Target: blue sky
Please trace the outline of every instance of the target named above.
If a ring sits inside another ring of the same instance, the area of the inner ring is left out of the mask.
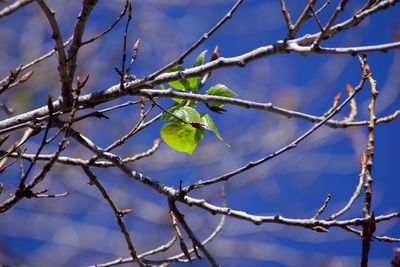
[[[12,210],[0,216],[0,260],[8,264],[24,263],[34,266],[49,262],[66,266],[88,265],[128,256],[125,244],[109,208],[96,190],[88,185],[81,169],[57,165],[44,184],[53,192],[72,191],[72,195],[64,199],[24,200]],[[326,218],[345,204],[353,192],[358,181],[360,153],[366,148],[367,128],[334,129],[323,127],[291,151],[247,172],[241,174],[224,184],[229,207],[260,215],[280,215],[292,218],[311,218],[324,201],[328,193],[332,193],[332,200],[322,218]],[[220,175],[266,155],[288,144],[312,126],[309,122],[286,118],[266,112],[226,106],[227,113],[212,115],[224,140],[230,144],[230,149],[208,132],[192,156],[174,151],[164,143],[155,155],[132,164],[133,168],[171,186],[178,187],[181,179],[185,186],[195,181]],[[271,102],[277,106],[317,115],[325,113],[338,91],[345,95],[345,84],[356,85],[362,76],[356,56],[307,55],[290,54],[272,56],[249,63],[245,68],[230,68],[214,71],[205,88],[221,82],[239,94],[239,98],[261,102]],[[270,224],[259,226],[229,218],[222,232],[209,246],[221,266],[358,266],[361,244],[360,238],[338,229],[330,229],[330,233],[316,233],[309,230]],[[128,44],[141,39],[140,53],[131,71],[138,77],[144,77],[174,59],[214,25],[233,6],[233,1],[152,1],[133,2],[133,18],[129,30]],[[277,1],[254,0],[245,2],[227,23],[185,60],[183,65],[190,66],[201,51],[208,50],[207,60],[217,44],[223,57],[236,56],[284,38],[287,32]],[[165,198],[139,184],[126,179],[117,169],[94,169],[95,173],[107,187],[120,206],[133,208],[134,212],[125,219],[139,249],[147,250],[161,244],[173,236]],[[28,61],[54,47],[48,25],[37,6],[33,3],[11,17],[1,18],[0,32],[5,38],[2,47],[0,72],[4,77],[11,68]],[[376,148],[373,170],[373,209],[377,215],[399,210],[397,192],[399,185],[397,171],[400,125],[398,121],[376,126]],[[91,74],[85,93],[106,89],[120,81],[113,67],[120,65],[124,21],[97,43],[83,47],[78,63],[78,75]],[[342,33],[321,44],[329,47],[370,45],[399,40],[399,6],[372,16],[358,27]],[[377,116],[387,116],[399,108],[399,51],[368,54],[368,60],[380,92],[377,104]],[[18,113],[44,105],[43,97],[50,93],[56,98],[58,86],[56,60],[53,58],[37,66],[34,77],[25,85],[5,94],[4,101],[15,107]],[[137,106],[108,113],[110,120],[91,119],[76,125],[78,129],[104,147],[128,131],[137,120]],[[86,39],[108,27],[118,15],[123,5],[122,1],[98,3],[88,24]],[[164,122],[159,121],[114,152],[126,156],[139,153],[149,148]],[[220,218],[195,209],[180,206],[200,238],[205,238],[218,223]],[[65,39],[70,35],[80,4],[49,1],[49,5],[55,9]],[[372,266],[387,266],[397,245],[374,241],[371,250]],[[356,120],[368,120],[369,85],[356,96],[359,113]],[[0,196],[2,201],[15,186],[20,170],[16,167],[7,175],[1,174],[0,179],[6,186],[6,192]],[[218,186],[192,193],[194,197],[204,198],[212,203],[221,204]],[[377,234],[399,236],[398,220],[378,224]],[[67,154],[88,158],[90,153],[71,141],[71,149]],[[361,4],[352,1],[337,21],[347,19]],[[344,218],[361,217],[362,195],[353,208]],[[298,34],[314,33],[319,29],[311,18]],[[293,18],[299,15],[303,4],[286,1]],[[333,1],[320,16],[321,21],[327,21],[337,2]],[[127,97],[98,108],[137,99]],[[27,152],[34,152],[39,138],[33,140]],[[341,119],[349,113],[346,108],[334,118]],[[165,108],[172,104],[171,100],[159,101]],[[204,266],[206,261],[193,262],[192,266]],[[52,259],[55,252],[61,259]],[[200,111],[208,111],[201,104]]]

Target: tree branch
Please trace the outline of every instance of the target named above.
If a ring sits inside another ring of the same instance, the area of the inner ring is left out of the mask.
[[[91,184],[97,187],[97,188],[101,193],[104,199],[106,200],[113,211],[116,219],[121,231],[123,234],[132,258],[134,262],[136,262],[140,267],[145,266],[145,265],[137,255],[135,248],[134,248],[132,240],[129,233],[128,232],[125,223],[123,219],[123,215],[124,215],[122,211],[118,209],[116,205],[106,190],[98,180],[96,176],[91,171],[89,167],[86,166],[82,167],[82,168],[89,179]]]
[[[27,5],[33,2],[35,0],[17,0],[12,4],[3,8],[4,9],[0,10],[0,18],[6,16],[13,14],[13,13],[26,5]]]
[[[364,74],[358,85],[355,88],[353,92],[347,98],[344,102],[334,109],[323,118],[320,122],[316,124],[303,134],[299,137],[286,146],[260,159],[256,161],[251,162],[237,169],[223,175],[203,181],[204,180],[199,180],[198,182],[183,189],[183,192],[187,193],[195,189],[198,189],[205,186],[221,182],[226,181],[232,177],[268,161],[291,149],[295,148],[298,144],[314,132],[336,114],[341,111],[344,106],[361,90],[365,82],[366,78]]]
[[[58,26],[58,24],[55,18],[55,12],[51,10],[43,0],[37,0],[38,5],[40,6],[43,12],[46,16],[50,24],[53,33],[52,38],[54,39],[58,56],[58,70],[60,78],[62,84],[61,93],[62,98],[68,103],[72,103],[72,81],[70,82],[68,73],[67,68],[67,58],[64,49],[64,45],[62,39],[62,35]]]

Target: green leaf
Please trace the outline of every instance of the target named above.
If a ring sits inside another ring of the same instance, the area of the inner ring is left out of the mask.
[[[183,101],[183,99],[175,98],[171,98],[172,100],[179,104],[181,104]],[[160,88],[163,90],[167,90],[167,88],[162,84],[160,84]]]
[[[183,99],[175,98],[171,98],[172,100],[179,104],[181,104],[183,101]]]
[[[194,67],[200,66],[200,65],[204,64],[205,56],[205,55],[207,52],[207,50],[205,50],[201,52],[198,56],[194,65]]]
[[[228,97],[233,97],[237,96],[237,94],[226,86],[222,84],[218,84],[216,85],[211,87],[206,91],[206,95],[210,95]],[[224,106],[224,104],[216,102],[211,102],[212,107],[213,106],[220,107],[220,108]]]
[[[201,118],[200,113],[195,110],[194,108],[187,106],[183,106],[178,109],[175,110],[173,114],[178,117],[189,123],[196,122],[201,122]]]
[[[221,137],[217,128],[212,118],[207,114],[202,114],[201,119],[203,127],[214,132],[215,136],[220,140],[223,141],[222,137]]]
[[[193,90],[197,88],[198,84],[199,77],[192,77],[190,78],[177,80],[169,82],[168,85],[178,90],[185,91],[189,90]],[[183,71],[185,68],[179,65],[177,66],[175,66],[167,70],[167,72]]]
[[[169,112],[173,114],[173,115],[170,114],[166,112],[162,115],[162,119],[165,120],[170,120],[173,122],[180,122],[179,118],[189,123],[201,123],[201,117],[200,113],[195,110],[194,108],[187,106],[176,106],[169,109]]]
[[[160,132],[161,136],[165,143],[174,149],[181,152],[185,152],[189,154],[192,154],[199,142],[203,137],[205,130],[196,128],[188,124],[176,122],[171,122],[173,123],[166,124],[162,127]]]

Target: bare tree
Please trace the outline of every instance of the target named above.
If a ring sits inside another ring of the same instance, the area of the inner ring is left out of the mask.
[[[5,78],[0,81],[2,117],[0,123],[1,146],[0,171],[1,179],[0,212],[1,238],[16,237],[41,241],[35,249],[16,249],[7,241],[1,242],[0,263],[57,266],[77,265],[111,266],[129,263],[141,266],[168,266],[174,263],[195,263],[214,266],[233,265],[228,258],[239,258],[240,265],[251,265],[245,259],[274,262],[287,266],[333,266],[337,253],[320,254],[291,249],[269,237],[273,235],[297,241],[305,241],[306,237],[326,243],[343,240],[359,243],[357,259],[351,258],[344,265],[376,266],[389,263],[391,258],[373,258],[374,242],[397,243],[396,233],[387,223],[396,224],[400,213],[396,205],[384,209],[375,207],[382,196],[382,188],[395,186],[395,172],[389,176],[372,168],[378,163],[386,168],[399,158],[396,151],[383,152],[376,145],[389,138],[394,149],[400,138],[379,134],[378,128],[391,127],[398,137],[399,98],[399,37],[398,0],[371,0],[358,3],[347,1],[306,1],[299,3],[236,0],[227,10],[225,1],[194,1],[183,10],[181,1],[78,1],[17,0],[13,3],[2,3],[0,33],[4,38],[4,50],[0,55]],[[375,31],[383,13],[395,18],[390,41],[384,41]],[[178,13],[188,9],[195,22],[181,24],[186,20],[167,21],[168,13]],[[299,63],[301,78],[308,80],[306,85],[292,83],[289,76]],[[246,41],[259,42],[255,48],[246,48]],[[267,32],[279,37],[277,41],[268,41]],[[253,233],[265,238],[240,238]],[[393,64],[384,67],[380,60],[391,60]],[[189,43],[198,32],[203,32],[193,44]],[[339,154],[348,149],[350,156]],[[261,22],[253,20],[252,16],[262,18]],[[375,43],[363,44],[364,38]],[[334,149],[340,146],[344,149],[339,153]],[[325,152],[326,145],[331,147],[330,153]],[[16,24],[23,18],[26,24]]]

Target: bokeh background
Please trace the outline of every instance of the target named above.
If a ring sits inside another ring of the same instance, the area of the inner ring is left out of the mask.
[[[78,167],[56,165],[40,187],[49,189],[51,193],[72,192],[67,198],[23,200],[12,209],[0,215],[0,264],[15,266],[85,266],[130,256],[111,210],[95,187],[88,185],[88,179]],[[325,199],[328,193],[332,193],[332,200],[323,216],[327,217],[347,203],[358,182],[359,158],[367,143],[367,129],[363,127],[336,129],[322,127],[293,150],[236,177],[224,184],[228,206],[258,215],[280,215],[292,218],[308,218],[313,216]],[[208,132],[192,156],[172,150],[164,142],[154,156],[130,164],[133,168],[170,186],[178,187],[181,179],[186,186],[195,181],[220,175],[266,155],[289,143],[311,127],[311,123],[296,119],[290,119],[266,112],[226,106],[226,114],[212,114],[222,136],[231,147],[226,146]],[[261,102],[271,102],[275,105],[320,116],[328,109],[335,95],[340,92],[346,95],[345,84],[357,85],[361,73],[356,57],[345,55],[309,55],[287,54],[268,57],[250,63],[244,68],[228,68],[214,72],[204,88],[221,82],[238,93],[240,98]],[[222,266],[359,266],[361,239],[352,234],[332,227],[327,234],[303,229],[273,224],[256,225],[228,217],[224,229],[207,247]],[[144,77],[174,59],[224,16],[235,2],[226,0],[173,0],[134,0],[133,5],[133,19],[130,25],[128,43],[133,44],[139,37],[141,41],[139,54],[132,71],[137,77]],[[93,169],[120,208],[132,208],[133,212],[124,218],[139,253],[156,247],[168,241],[174,234],[169,217],[166,199],[144,186],[126,178],[118,169]],[[201,50],[208,50],[207,60],[217,44],[223,57],[235,56],[284,38],[287,32],[278,1],[260,0],[247,0],[230,20],[185,61],[185,66],[191,66]],[[49,24],[37,4],[32,3],[12,15],[0,19],[0,72],[2,79],[12,69],[41,55],[54,47]],[[377,215],[399,210],[399,180],[400,122],[376,126],[376,151],[373,172],[373,209]],[[96,42],[83,47],[79,55],[77,76],[91,75],[83,94],[104,89],[120,82],[113,66],[120,66],[124,19],[114,30]],[[48,93],[57,98],[60,87],[55,56],[34,67],[34,75],[28,82],[3,94],[0,101],[16,109],[17,114],[45,105]],[[328,46],[352,46],[384,43],[400,39],[400,9],[399,5],[374,15],[350,31],[341,33],[322,45]],[[368,60],[380,92],[377,104],[377,116],[387,116],[400,107],[400,55],[398,51],[368,54]],[[110,120],[90,118],[74,126],[104,148],[131,129],[138,119],[138,107],[133,106],[107,113]],[[123,8],[124,1],[100,1],[88,22],[85,41],[110,26]],[[54,9],[65,41],[71,35],[82,1],[48,1],[49,6]],[[164,122],[159,121],[114,151],[121,156],[134,155],[150,148]],[[206,238],[218,224],[221,216],[213,216],[197,209],[180,206],[191,226],[201,239]],[[397,245],[374,241],[371,250],[371,266],[389,266]],[[20,173],[17,162],[6,172],[0,174],[0,181],[5,185],[0,200],[5,200],[16,188]],[[192,195],[217,204],[221,203],[219,184],[196,191]],[[369,85],[357,95],[358,120],[368,119]],[[377,234],[400,237],[398,219],[378,224]],[[63,154],[88,159],[92,154],[71,140],[70,148]],[[297,18],[307,1],[286,1],[293,18]],[[364,1],[351,1],[338,21],[346,19],[362,6]],[[343,218],[361,217],[362,201],[361,197]],[[315,33],[319,28],[311,18],[298,34]],[[42,139],[40,135],[27,143],[27,152],[35,152]],[[319,17],[326,23],[338,1],[332,2]],[[138,98],[127,97],[96,107],[95,110]],[[154,258],[160,258],[181,252],[175,245],[170,251]],[[191,266],[207,266],[207,261],[195,261]],[[334,118],[341,119],[350,111],[345,109]],[[167,107],[173,102],[166,99],[159,102]],[[21,131],[14,134],[9,143],[21,136]],[[55,146],[50,146],[44,150],[50,154]],[[9,117],[1,112],[0,119]],[[200,111],[208,111],[201,104]],[[34,170],[40,170],[40,163]]]

